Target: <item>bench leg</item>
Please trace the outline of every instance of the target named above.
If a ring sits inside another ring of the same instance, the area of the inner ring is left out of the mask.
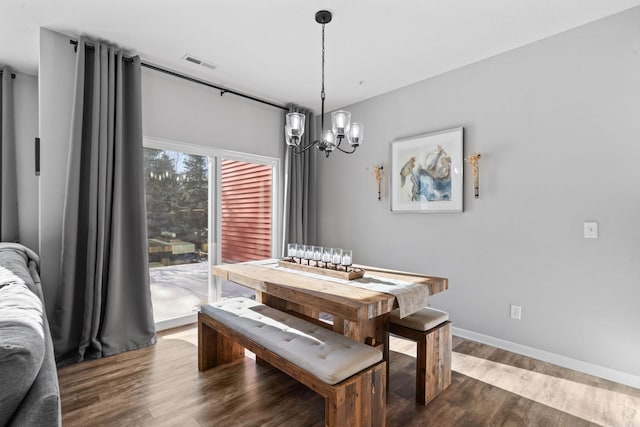
[[[262,358],[256,355],[255,360],[257,365],[265,367],[273,367],[273,366]]]
[[[450,323],[448,322],[441,326],[431,330],[427,333],[422,335],[417,342],[417,361],[416,384],[416,402],[423,404],[427,404],[437,396],[451,384],[451,361],[452,341]]]
[[[325,427],[340,427],[344,426],[355,427],[373,426],[380,427],[386,426],[386,362],[381,362],[369,371],[348,379],[336,386],[331,394],[325,397]]]
[[[207,325],[203,315],[199,313],[198,316],[198,367],[199,371],[204,371],[213,367],[230,362],[235,360],[244,358],[244,348],[235,342],[225,337],[212,328]]]

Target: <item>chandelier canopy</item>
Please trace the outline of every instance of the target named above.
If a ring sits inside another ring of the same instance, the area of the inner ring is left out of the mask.
[[[302,144],[301,139],[304,133],[305,121],[305,114],[295,112],[287,114],[286,118],[285,133],[286,142],[295,154],[300,154],[315,146],[321,151],[325,152],[326,157],[329,157],[330,153],[336,149],[347,154],[351,154],[355,152],[357,148],[363,140],[363,124],[351,121],[351,115],[348,111],[340,110],[336,111],[331,114],[331,129],[324,130],[325,75],[324,77],[325,59],[325,25],[331,21],[332,17],[331,12],[324,10],[316,12],[315,21],[322,25],[322,77],[321,100],[321,127],[322,131],[321,138],[306,145]],[[350,149],[346,150],[340,146],[345,139],[349,143]]]

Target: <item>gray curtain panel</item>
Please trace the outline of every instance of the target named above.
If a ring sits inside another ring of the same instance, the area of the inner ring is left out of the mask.
[[[283,254],[286,254],[286,243],[293,242],[308,244],[315,244],[317,240],[315,210],[316,203],[315,184],[315,162],[317,148],[314,147],[302,154],[294,154],[288,146],[285,155],[284,210],[283,239]],[[289,112],[299,112],[305,114],[305,131],[302,138],[301,145],[305,145],[316,139],[316,128],[313,113],[309,110],[293,106],[289,106]]]
[[[16,145],[14,129],[14,114],[12,70],[8,67],[2,67],[2,74],[0,117],[0,185],[0,241],[17,242],[19,236],[18,217],[16,155]]]
[[[72,356],[78,361],[88,358],[97,358],[152,345],[156,340],[149,284],[143,163],[141,97],[141,70],[139,57],[125,59],[121,51],[108,45],[90,42],[81,39],[78,44],[75,93],[72,117],[63,224],[63,246],[61,258],[61,275],[52,330],[57,361],[61,361]]]

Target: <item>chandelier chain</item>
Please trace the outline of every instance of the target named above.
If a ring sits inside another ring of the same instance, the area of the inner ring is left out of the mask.
[[[323,22],[322,27],[322,76],[321,81],[322,79],[321,98],[321,134],[324,129],[324,112],[325,90],[325,25]],[[322,134],[319,139],[322,141]]]
[[[322,27],[322,97],[324,100],[325,86],[325,24],[323,24]]]

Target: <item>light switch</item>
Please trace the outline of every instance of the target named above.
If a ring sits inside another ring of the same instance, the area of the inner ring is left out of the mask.
[[[598,238],[598,223],[596,222],[584,222],[584,238]]]

